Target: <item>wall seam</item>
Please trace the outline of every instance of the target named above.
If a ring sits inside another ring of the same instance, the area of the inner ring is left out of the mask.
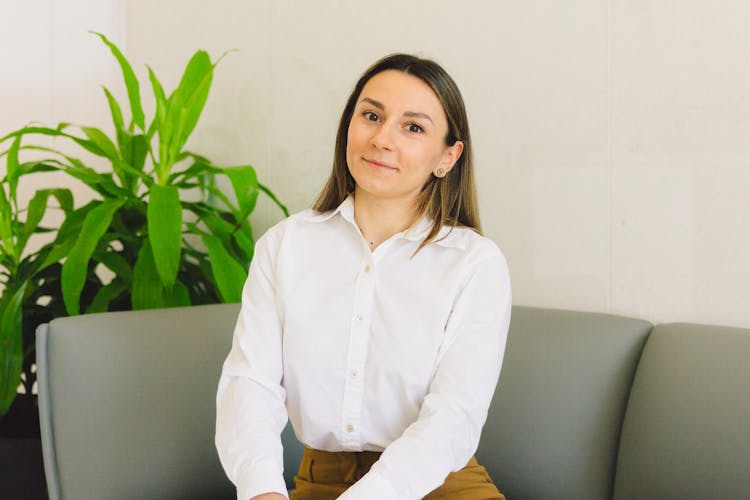
[[[608,0],[607,5],[607,27],[606,29],[607,37],[607,155],[608,191],[609,213],[608,237],[609,239],[609,274],[608,278],[609,284],[609,292],[607,296],[607,311],[612,313],[613,307],[615,290],[614,277],[614,233],[613,228],[615,223],[614,216],[613,183],[614,172],[613,151],[613,125],[614,105],[613,101],[614,97],[613,70],[613,38],[614,24],[613,20],[614,14],[613,0]]]

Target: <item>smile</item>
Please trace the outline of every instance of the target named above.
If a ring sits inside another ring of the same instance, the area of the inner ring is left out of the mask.
[[[362,160],[374,167],[379,168],[390,170],[397,170],[396,168],[386,164],[374,160],[370,160],[366,158],[362,157]]]

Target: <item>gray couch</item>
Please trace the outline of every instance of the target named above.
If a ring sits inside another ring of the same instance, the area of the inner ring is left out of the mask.
[[[689,324],[652,325],[644,321],[610,315],[515,306],[504,366],[477,455],[508,499],[648,499],[691,498],[750,499],[750,330]],[[219,305],[177,309],[99,314],[58,319],[40,328],[37,334],[39,395],[45,466],[51,499],[146,499],[233,498],[234,490],[221,469],[213,444],[215,390],[222,362],[229,348],[238,305]],[[302,449],[288,426],[284,432],[286,480],[290,487]]]

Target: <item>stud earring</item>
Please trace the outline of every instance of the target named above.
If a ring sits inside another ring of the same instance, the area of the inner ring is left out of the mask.
[[[445,176],[445,170],[441,167],[440,167],[436,170],[435,175],[440,178],[441,178]]]

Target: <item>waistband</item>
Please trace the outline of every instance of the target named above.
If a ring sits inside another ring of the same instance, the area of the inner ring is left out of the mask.
[[[319,463],[328,463],[346,461],[353,461],[360,465],[373,465],[380,457],[383,452],[365,451],[358,452],[348,451],[343,451],[333,452],[314,449],[304,446],[303,456],[310,458]]]

